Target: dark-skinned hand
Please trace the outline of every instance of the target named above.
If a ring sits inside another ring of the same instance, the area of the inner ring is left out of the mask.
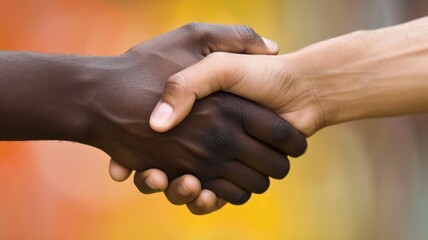
[[[242,53],[270,52],[260,37],[246,27],[191,24],[150,40],[137,46],[120,56],[94,61],[91,67],[95,76],[88,75],[97,91],[91,98],[94,104],[93,115],[97,120],[95,129],[91,135],[89,144],[101,148],[121,165],[127,168],[139,171],[154,168],[164,171],[170,180],[185,174],[195,175],[202,183],[202,187],[211,190],[218,196],[234,204],[241,204],[248,200],[252,192],[257,193],[265,192],[269,185],[268,177],[283,178],[288,172],[289,164],[284,155],[298,156],[304,152],[306,145],[304,137],[275,114],[241,98],[223,93],[218,93],[199,102],[184,122],[169,132],[161,134],[153,132],[150,128],[148,122],[152,110],[159,99],[168,77],[200,60],[213,51],[228,51]],[[142,190],[141,183],[136,179],[136,185]]]

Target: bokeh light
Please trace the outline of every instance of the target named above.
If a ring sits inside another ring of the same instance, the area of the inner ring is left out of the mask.
[[[273,181],[270,189],[264,195],[256,195],[244,206],[227,206],[222,210],[207,216],[193,216],[182,206],[172,206],[161,194],[146,196],[139,193],[130,180],[116,184],[107,174],[109,156],[99,150],[78,144],[61,142],[0,143],[0,239],[104,239],[108,240],[129,239],[327,239],[428,239],[426,224],[428,220],[428,191],[426,187],[428,182],[428,135],[427,116],[418,116],[358,121],[324,129],[309,140],[309,150],[304,157],[291,160],[292,168],[288,177],[281,181]],[[0,49],[93,55],[117,55],[140,42],[190,22],[202,22],[250,25],[261,34],[280,43],[283,54],[318,41],[356,30],[386,26],[421,16],[428,10],[428,3],[416,0],[353,0],[271,0],[201,1],[191,0],[161,1],[115,0],[0,0]]]

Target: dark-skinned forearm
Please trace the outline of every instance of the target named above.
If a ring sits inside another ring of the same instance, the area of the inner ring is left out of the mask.
[[[85,74],[82,70],[87,63],[96,61],[100,58],[69,55],[53,55],[23,52],[12,52],[2,51],[0,55],[0,140],[62,140],[79,141],[85,134],[90,123],[89,114],[86,107],[89,100],[84,87],[92,83],[84,78]]]

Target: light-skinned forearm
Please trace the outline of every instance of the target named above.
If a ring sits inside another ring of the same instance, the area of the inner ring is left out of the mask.
[[[173,110],[168,118],[163,119],[151,118],[151,127],[157,131],[167,131],[179,123],[191,108],[195,100],[205,97],[213,92],[221,90],[233,93],[252,100],[274,111],[307,136],[311,135],[324,127],[347,121],[375,117],[381,117],[428,112],[428,16],[411,22],[379,30],[359,31],[318,43],[292,53],[276,56],[249,56],[226,53],[213,53],[202,61],[170,77],[158,106],[170,105]]]
[[[357,32],[316,44],[292,54],[291,59],[295,59],[295,65],[301,66],[297,72],[302,79],[309,82],[311,86],[310,91],[315,97],[322,111],[321,127],[358,119],[367,118],[393,116],[417,113],[428,112],[428,18],[423,18],[411,22],[383,29]]]

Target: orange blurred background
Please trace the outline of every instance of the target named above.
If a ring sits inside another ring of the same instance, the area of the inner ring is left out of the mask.
[[[428,151],[426,147],[428,140],[427,116],[369,120],[344,124],[323,130],[309,140],[309,150],[304,157],[292,160],[292,170],[284,181],[273,181],[271,188],[264,195],[256,195],[244,206],[227,206],[222,210],[207,216],[193,216],[183,207],[170,205],[162,194],[145,196],[139,193],[130,180],[117,184],[108,175],[108,156],[96,149],[73,143],[60,142],[0,143],[0,239],[82,239],[254,239],[428,239],[428,231],[425,226],[428,219],[428,188]],[[200,1],[192,0],[161,1],[115,0],[0,0],[0,49],[93,55],[118,55],[139,42],[193,21],[202,22],[250,25],[261,34],[280,43],[283,53],[297,49],[311,43],[363,28],[374,28],[398,23],[428,13],[428,4],[418,0],[329,0],[325,1],[309,0]]]

